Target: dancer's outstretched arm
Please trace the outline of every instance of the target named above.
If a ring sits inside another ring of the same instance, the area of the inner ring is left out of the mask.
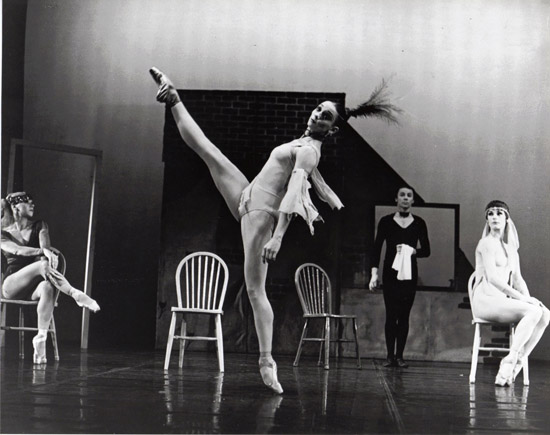
[[[287,213],[279,212],[278,222],[272,237],[264,247],[262,254],[262,260],[265,262],[275,261],[281,246],[282,240],[293,217]],[[294,167],[293,176],[296,170],[302,170],[309,174],[317,166],[318,160],[316,152],[312,148],[306,147],[297,149],[296,158],[296,162]]]

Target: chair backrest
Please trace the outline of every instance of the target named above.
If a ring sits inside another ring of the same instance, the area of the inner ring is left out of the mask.
[[[60,273],[64,275],[66,271],[66,259],[64,255],[59,251],[55,251],[58,255],[58,265],[57,269]]]
[[[65,275],[66,271],[66,265],[67,265],[65,256],[59,251],[57,250],[55,251],[58,256],[58,265],[57,269],[61,274]],[[56,303],[60,293],[60,289],[56,289],[54,303]]]
[[[313,263],[305,263],[298,267],[295,273],[295,286],[303,309],[304,315],[313,314],[332,314],[331,287],[330,280],[327,273],[319,266]]]
[[[225,297],[229,277],[227,265],[218,255],[208,252],[196,252],[185,257],[179,264],[175,273],[178,304],[179,308],[203,310],[212,310],[221,311]]]
[[[473,303],[473,293],[475,285],[476,274],[475,271],[470,275],[468,282],[468,293],[470,304],[471,311],[473,320],[474,319],[475,321],[477,318],[474,312]]]

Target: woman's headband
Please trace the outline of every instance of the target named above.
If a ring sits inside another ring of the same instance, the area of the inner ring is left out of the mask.
[[[491,210],[500,211],[504,212],[508,219],[509,217],[510,219],[510,211],[508,206],[505,202],[498,200],[494,200],[490,202],[486,205],[485,212],[485,217],[487,217],[488,212]]]
[[[6,201],[12,206],[16,205],[20,203],[27,203],[31,201],[32,197],[28,194],[24,192],[18,192],[20,193],[8,194],[6,197]]]

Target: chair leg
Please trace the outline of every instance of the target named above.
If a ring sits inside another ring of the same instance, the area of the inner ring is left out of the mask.
[[[352,318],[353,324],[353,331],[355,343],[356,352],[357,364],[357,368],[361,370],[362,366],[360,356],[358,339],[358,335],[357,331],[358,331],[356,318]]]
[[[293,365],[293,366],[297,367],[298,366],[302,350],[303,342],[304,338],[306,338],[309,319],[305,319],[305,321],[303,329],[301,336],[299,346],[296,355]]]
[[[164,370],[168,370],[172,348],[173,343],[176,324],[177,317],[177,313],[173,312],[172,315],[167,344],[166,351],[164,367]]]
[[[1,304],[0,313],[0,347],[4,347],[5,345],[5,330],[3,329],[6,325],[7,305],[8,304]]]
[[[529,371],[528,358],[526,355],[523,359],[523,384],[524,386],[528,386],[529,384]]]
[[[324,346],[325,342],[325,338],[326,330],[324,326],[323,325],[323,330],[321,339],[320,344],[318,361],[317,365],[320,366],[322,365],[323,355]]]
[[[474,338],[472,352],[471,369],[470,371],[469,382],[473,384],[475,381],[478,359],[479,350],[481,339],[481,330],[480,324],[476,323],[475,326]]]
[[[324,351],[325,355],[324,362],[324,369],[327,370],[329,369],[330,344],[330,317],[327,317],[325,321],[325,342],[324,340],[325,347]]]
[[[215,318],[215,322],[217,342],[217,349],[219,366],[219,370],[222,374],[224,371],[224,361],[223,338],[221,318],[221,314],[217,314]]]
[[[24,359],[24,331],[20,329],[19,334],[19,355],[20,359]],[[20,306],[19,309],[19,327],[24,327],[24,310],[22,306]]]
[[[59,361],[59,355],[57,338],[55,321],[54,318],[53,313],[52,315],[50,325],[50,332],[53,346],[54,350],[54,357],[55,361]]]
[[[335,319],[335,332],[332,334],[336,336],[335,343],[335,350],[334,355],[336,360],[339,360],[340,354],[340,348],[342,344],[341,342],[342,338],[341,336],[342,330],[341,325],[342,319]]]
[[[181,368],[183,365],[184,354],[186,341],[185,339],[179,339],[179,355],[178,366]],[[182,337],[186,336],[187,327],[185,316],[184,314],[181,321],[180,336]]]

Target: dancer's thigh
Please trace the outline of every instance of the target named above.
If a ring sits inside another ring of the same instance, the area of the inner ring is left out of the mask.
[[[8,276],[2,283],[2,293],[4,298],[11,299],[24,299],[30,296],[31,292],[35,289],[39,282],[44,279],[42,276],[43,266],[41,261],[37,261]]]
[[[505,297],[485,295],[486,294],[479,294],[474,296],[474,311],[476,316],[484,320],[505,323],[514,323],[518,322],[527,314],[534,309],[533,305],[519,300]]]
[[[245,258],[244,272],[247,288],[256,290],[265,289],[265,282],[268,268],[268,264],[262,262],[262,252],[266,243],[270,240],[274,224],[274,218],[269,214],[262,211],[253,211],[244,215],[241,219],[241,229]]]

